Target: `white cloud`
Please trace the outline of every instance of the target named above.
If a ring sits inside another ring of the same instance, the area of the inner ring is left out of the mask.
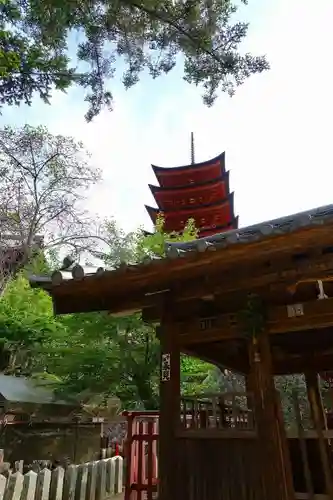
[[[92,153],[94,162],[103,169],[105,180],[102,186],[95,190],[90,201],[90,208],[104,215],[115,216],[123,227],[130,230],[141,224],[150,225],[143,204],[152,202],[147,183],[155,181],[150,167],[151,163],[167,166],[186,164],[189,160],[190,131],[194,131],[196,139],[196,159],[200,161],[211,158],[226,149],[227,166],[231,171],[231,184],[235,191],[236,209],[244,225],[333,202],[332,186],[333,179],[330,140],[333,111],[331,58],[333,6],[331,0],[318,0],[315,4],[309,0],[253,0],[248,12],[252,25],[245,49],[267,54],[272,66],[270,73],[253,77],[239,90],[234,98],[221,97],[210,110],[204,107],[198,90],[180,81],[174,73],[156,83],[156,88],[161,89],[160,99],[150,99],[151,84],[146,88],[146,78],[135,88],[127,93],[122,91],[116,97],[116,108],[112,113],[104,112],[91,124],[87,125],[83,119],[84,110],[79,106],[70,105],[70,97],[57,99],[56,107],[49,108],[47,124],[52,130],[81,138]]]

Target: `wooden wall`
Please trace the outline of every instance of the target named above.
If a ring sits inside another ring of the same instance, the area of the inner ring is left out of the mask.
[[[258,438],[232,439],[225,438],[221,439],[178,438],[176,442],[177,454],[175,461],[175,473],[177,473],[178,497],[188,500],[266,500],[266,497],[262,480],[258,449]]]

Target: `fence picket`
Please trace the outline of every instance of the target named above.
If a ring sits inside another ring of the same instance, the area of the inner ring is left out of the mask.
[[[8,477],[0,473],[0,500],[112,500],[112,496],[122,492],[123,464],[123,459],[120,455],[115,457],[101,460],[94,462],[77,465],[71,465],[66,469],[59,467],[52,471],[46,468],[37,473],[31,470],[24,475],[18,471],[13,473],[9,470]]]
[[[75,495],[75,500],[85,500],[86,496],[87,487],[88,473],[88,464],[80,464],[77,468],[77,477]]]
[[[28,473],[23,476],[23,486],[21,495],[20,500],[34,500],[36,492],[37,482],[37,475],[34,471],[29,471]]]
[[[50,493],[51,475],[51,471],[45,468],[37,474],[37,482],[36,489],[35,500],[48,500],[49,498]]]
[[[106,492],[110,494],[111,494],[114,492],[113,485],[113,476],[114,478],[112,467],[113,462],[110,458],[106,460]]]
[[[5,476],[1,475],[0,476],[0,500],[3,500],[4,498],[5,491],[6,487],[7,480]]]
[[[87,485],[86,500],[95,500],[96,492],[97,471],[97,462],[92,462],[88,464],[88,478]]]
[[[97,473],[96,494],[96,500],[103,500],[105,496],[106,492],[106,460],[103,459],[98,462],[97,467]]]
[[[122,457],[118,456],[116,456],[111,459],[114,463],[115,464],[114,468],[115,472],[114,479],[114,493],[117,494],[121,493],[123,489],[123,461]]]
[[[63,500],[75,500],[76,481],[77,479],[77,466],[75,465],[69,465],[65,472],[64,481],[63,496]]]
[[[63,491],[64,483],[64,475],[65,471],[62,467],[58,467],[52,472],[51,476],[50,495],[50,500],[62,500]]]
[[[4,500],[20,500],[20,498],[23,486],[23,476],[20,472],[16,472],[16,473],[10,475],[7,481],[7,485],[4,496]]]

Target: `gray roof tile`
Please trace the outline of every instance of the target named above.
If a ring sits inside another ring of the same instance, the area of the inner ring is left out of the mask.
[[[329,222],[333,222],[333,205],[328,205],[322,207],[264,222],[240,229],[236,229],[187,242],[167,242],[165,246],[166,258],[171,259],[176,259],[181,258],[192,252],[202,252],[222,249],[234,245],[244,244],[262,240],[274,236],[293,232],[304,227],[310,227],[314,225],[322,225]],[[51,277],[39,276],[30,276],[30,283],[32,287],[41,287],[47,289],[64,281],[74,279],[78,280],[88,276],[96,276],[103,275],[105,271],[110,271],[115,269],[93,268],[84,268],[78,265],[75,265],[63,271],[55,271]],[[158,258],[147,258],[141,265],[147,266],[165,260]],[[123,264],[119,267],[130,271],[136,265],[130,265]]]

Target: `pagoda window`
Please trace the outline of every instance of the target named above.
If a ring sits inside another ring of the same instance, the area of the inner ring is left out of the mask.
[[[195,198],[190,198],[189,202],[190,200],[190,204],[194,204],[195,202]]]
[[[194,180],[192,179],[190,179],[189,182],[190,184],[194,184]]]
[[[202,196],[200,196],[199,199],[199,203],[202,203],[204,201]]]
[[[201,222],[203,225],[206,221],[206,219],[205,218],[201,218]]]
[[[181,203],[182,205],[186,205],[186,201],[183,199],[182,198]]]

